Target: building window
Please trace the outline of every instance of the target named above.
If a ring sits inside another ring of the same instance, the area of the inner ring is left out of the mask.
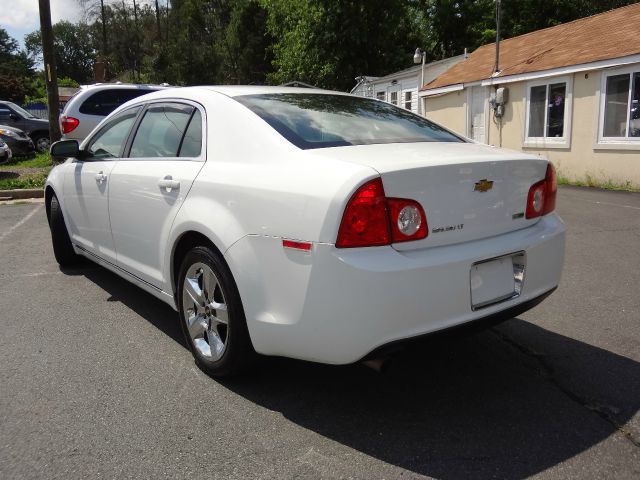
[[[525,146],[538,147],[569,147],[570,125],[571,90],[570,80],[563,78],[541,82],[529,83],[527,91],[527,97],[525,131]]]
[[[390,93],[390,103],[394,105],[398,105],[398,92],[396,91]]]
[[[640,67],[636,66],[635,68],[622,69],[610,72],[604,73],[601,88],[601,99],[599,129],[599,143],[615,143],[640,144]]]
[[[412,92],[405,92],[405,101],[404,108],[408,110],[411,110],[412,108]]]
[[[385,101],[386,97],[385,91],[379,91],[376,93],[376,97],[378,100]]]

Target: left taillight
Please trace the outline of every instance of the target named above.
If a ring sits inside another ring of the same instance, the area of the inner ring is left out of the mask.
[[[549,163],[546,170],[545,179],[532,185],[528,193],[525,217],[528,219],[535,218],[548,214],[555,210],[557,190],[557,179],[555,169],[551,163]]]
[[[422,239],[426,237],[428,233],[426,216],[422,207],[418,202],[408,199],[386,197],[381,178],[376,178],[364,184],[356,191],[347,204],[342,218],[336,243],[336,248],[345,248],[379,246]]]
[[[60,115],[60,127],[63,134],[69,133],[76,129],[79,124],[79,119],[65,115]]]

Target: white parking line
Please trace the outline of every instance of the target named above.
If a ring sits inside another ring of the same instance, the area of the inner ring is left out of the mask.
[[[27,215],[14,225],[0,235],[0,243],[9,235],[18,228],[24,224],[39,211],[42,207],[42,205],[38,205],[37,207],[30,211]]]
[[[593,201],[592,203],[604,205],[621,207],[624,208],[628,208],[633,209],[640,210],[640,207],[633,206],[629,205],[625,205],[612,203],[606,202],[597,201]]]

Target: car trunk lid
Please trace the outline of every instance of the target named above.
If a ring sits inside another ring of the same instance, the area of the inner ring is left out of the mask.
[[[545,176],[547,160],[520,153],[496,149],[488,146],[469,143],[413,143],[357,146],[323,149],[322,154],[369,166],[380,172],[386,196],[416,200],[421,204],[427,217],[428,227],[428,237],[422,240],[392,244],[398,250],[407,250],[466,242],[514,231],[535,223],[538,219],[524,219],[528,192],[531,186]],[[322,153],[318,149],[314,154]]]

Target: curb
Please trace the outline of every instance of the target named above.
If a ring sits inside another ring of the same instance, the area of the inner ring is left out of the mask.
[[[17,189],[13,190],[0,190],[0,200],[13,200],[19,199],[44,198],[44,189]]]

